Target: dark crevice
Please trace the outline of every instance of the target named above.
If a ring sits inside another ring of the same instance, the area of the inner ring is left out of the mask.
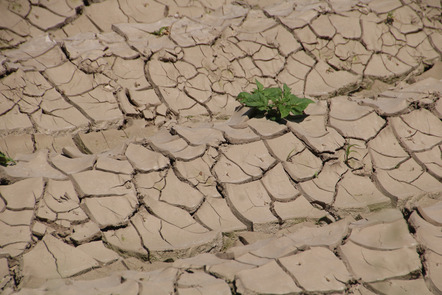
[[[143,249],[147,252],[147,255],[143,254],[137,254],[137,256],[132,256],[136,258],[140,258],[144,261],[148,261],[151,262],[151,255],[150,250],[146,247],[144,243],[143,238],[138,229],[133,223],[132,221],[129,221],[130,225],[134,228],[141,242],[141,245]],[[122,254],[125,254],[123,250],[118,249],[119,252],[122,252]],[[138,256],[139,255],[141,256]]]
[[[338,158],[332,156],[337,153],[331,152],[319,152],[299,137],[298,137],[293,130],[292,132],[304,145],[304,146],[316,156],[321,158],[322,162],[322,167],[318,173],[321,173],[325,163],[332,160],[336,160]],[[145,67],[145,75],[147,80],[152,85],[155,92],[162,102],[168,109],[167,113],[172,113],[176,116],[180,115],[171,109],[166,102],[160,91],[160,87],[154,84],[150,75],[148,68],[148,62],[152,56],[148,56]],[[15,286],[19,286],[21,282],[22,278],[20,274],[14,267],[22,262],[16,262],[12,258],[8,258],[10,274],[14,281]],[[336,212],[333,206],[323,202],[312,200],[307,197],[311,204],[317,205],[330,214],[335,220],[339,220],[341,217]],[[422,265],[421,274],[413,273],[411,275],[412,279],[421,275],[425,277],[427,273],[425,267],[425,248],[422,246],[418,246],[417,251],[421,260]],[[223,198],[227,200],[227,204],[231,211],[236,215],[241,215],[235,211],[227,196],[223,185],[217,181],[215,181],[216,185],[216,189],[221,196]],[[305,93],[306,87],[306,79],[315,67],[318,61],[314,55],[304,47],[303,43],[295,36],[295,38],[299,43],[305,53],[315,59],[315,63],[304,77],[304,86],[303,90]],[[180,174],[178,172],[174,164],[175,160],[171,158],[170,163],[170,167],[165,168],[161,171],[167,170],[171,167],[180,181],[184,182],[192,186],[193,188],[198,189],[198,188],[187,180]],[[404,218],[407,222],[410,234],[416,235],[416,229],[408,222],[410,215],[415,211],[411,211],[408,209],[403,209],[402,212]],[[85,153],[92,153],[83,143],[77,133],[74,137],[74,142],[80,150]],[[129,220],[145,205],[142,200],[142,195],[137,194],[138,201],[139,203],[129,218]],[[101,229],[102,232],[112,231],[127,227],[130,223],[117,226],[109,226]],[[271,16],[266,12],[263,13],[269,18],[273,18],[280,25],[294,35],[296,35],[293,29],[289,29],[280,21],[278,17]],[[185,93],[199,104],[206,108],[210,118],[212,119],[213,115],[208,107],[204,104],[199,102],[194,98],[184,89]],[[336,182],[332,205],[334,203],[338,190],[338,184],[343,178],[344,174],[343,173],[337,182]],[[274,199],[269,207],[274,216],[278,218],[279,223],[282,224],[282,220],[276,213],[273,207],[274,203]],[[235,282],[229,284],[232,294],[237,294],[237,287]],[[324,217],[319,219],[318,223],[326,223],[328,224],[332,222],[331,218]],[[63,44],[60,48],[69,61],[70,59],[70,55]],[[376,172],[374,167],[371,178],[377,188],[379,185],[376,181]],[[72,103],[66,95],[62,95],[64,99],[81,112],[81,108]],[[132,99],[127,89],[126,90],[126,95],[130,104],[136,106],[135,102]],[[215,160],[213,165],[209,168],[213,176],[214,175],[213,170],[220,157],[221,152]],[[330,100],[328,102],[328,108],[326,113],[327,119],[326,127],[329,126]],[[356,90],[346,91],[349,95],[363,88],[362,82],[361,82]],[[0,185],[5,185],[10,184],[10,181],[6,179],[0,178]],[[354,281],[350,281],[347,286],[347,290],[354,284],[362,284],[362,282]],[[373,137],[368,140],[369,141],[378,135],[388,124],[384,124]],[[424,72],[429,70],[434,66],[431,64],[424,64]],[[417,104],[410,104],[411,109],[418,109],[423,107],[416,103]],[[33,134],[32,136],[33,146],[34,153],[37,149],[36,142]],[[95,1],[87,0],[83,0],[83,5],[88,6]],[[178,292],[177,288],[178,288],[177,282],[179,275],[175,279],[174,285],[176,294]],[[266,141],[261,139],[266,145],[267,149],[272,156],[276,158],[266,143]],[[83,7],[77,7],[77,14],[83,14]],[[222,34],[214,39],[210,45],[216,44]],[[286,68],[288,59],[293,52],[286,57],[283,69]],[[169,12],[169,8],[166,4],[164,11],[166,17]],[[265,172],[269,170],[279,163],[281,161],[276,161]],[[396,206],[397,200],[387,194],[392,200],[392,203]],[[328,65],[336,71],[340,71],[338,67],[337,67],[330,64]],[[410,155],[414,155],[401,144],[402,148]],[[300,186],[294,180],[289,177],[289,178],[293,185]],[[148,249],[141,243],[142,247],[146,250],[150,260],[150,254]],[[240,26],[246,19],[249,15],[245,15],[242,19]],[[365,48],[366,46],[361,37],[357,40],[362,43]],[[251,226],[249,222],[245,224],[249,226],[249,230],[253,229],[253,223]],[[295,187],[301,191],[304,196],[308,196],[299,187]],[[290,273],[284,269],[279,261],[277,261],[280,267],[282,267],[290,276]],[[419,162],[413,157],[425,170],[424,164]],[[232,161],[233,164],[237,166],[242,170],[241,166]],[[6,76],[12,72],[8,72],[0,77],[1,78]],[[361,78],[369,80],[363,73]],[[382,118],[387,121],[387,116],[379,116]],[[256,181],[253,176],[251,180],[245,182]],[[154,215],[148,207],[147,209],[150,214]],[[343,244],[347,240],[348,235],[343,240]],[[394,77],[393,79],[398,80],[402,77]],[[126,118],[134,116],[125,114]],[[277,80],[279,73],[278,71],[276,78],[270,77]],[[329,95],[330,97],[337,94],[337,92]],[[281,56],[283,56],[279,50],[279,48],[276,48]],[[245,242],[242,237],[240,237],[241,242]],[[397,134],[395,134],[398,139],[399,143],[401,143]],[[302,291],[301,294],[311,293]],[[411,158],[402,161],[399,165],[406,161]],[[363,30],[362,21],[361,22],[361,30]],[[204,201],[197,207],[200,208]],[[199,222],[195,215],[194,217],[198,223]],[[141,235],[137,232],[142,242]],[[368,64],[371,60],[371,56],[367,63]],[[243,3],[238,1],[237,5]],[[260,68],[255,65],[258,70],[260,70]],[[385,190],[381,190],[384,194],[385,194]],[[339,254],[335,253],[339,259]],[[239,57],[234,60],[240,59],[242,57]],[[342,147],[337,150],[345,149]],[[312,28],[313,33],[317,35]],[[388,78],[389,82],[393,80]],[[321,38],[325,40],[329,38]],[[123,128],[124,124],[119,128]],[[200,222],[203,227],[205,225]],[[252,58],[252,62],[255,63],[255,62]],[[56,90],[61,93],[59,89]],[[241,221],[243,220],[237,216]],[[159,233],[161,236],[161,229]],[[253,8],[249,7],[247,8],[251,9]],[[261,77],[265,77],[262,74]],[[284,132],[290,132],[289,130]],[[37,204],[35,208],[38,208]],[[183,139],[187,141],[184,137]],[[337,130],[340,134],[339,130]]]
[[[148,69],[148,63],[150,59],[150,57],[146,62],[144,68],[144,72],[146,80],[151,84],[153,89],[155,92],[155,93],[161,102],[162,103],[167,107],[167,112],[172,114],[177,117],[180,115],[177,112],[170,108],[169,104],[166,101],[160,90],[160,87],[155,84],[152,78]]]
[[[421,276],[425,278],[427,274],[427,271],[425,267],[426,265],[426,260],[425,255],[426,249],[424,245],[419,244],[416,248],[417,252],[418,255],[421,262],[421,267],[420,272],[416,272],[409,274],[411,275],[411,279],[415,279]],[[408,229],[411,235],[416,236],[416,230],[417,230],[411,223],[409,219],[412,214],[418,214],[418,211],[407,209],[409,208],[402,208],[401,212],[407,224]]]
[[[290,277],[298,288],[304,291],[306,291],[305,290],[294,275],[281,263],[279,259],[276,259],[275,261],[280,268]]]
[[[77,134],[73,136],[72,139],[76,146],[79,150],[81,152],[84,154],[93,154],[86,146],[81,139],[82,138],[78,135],[80,134]]]
[[[212,112],[206,104],[199,101],[194,97],[190,94],[186,88],[186,86],[183,87],[183,92],[197,104],[201,106],[206,109],[206,110],[208,114],[210,119],[214,118],[213,117],[213,113]],[[211,100],[212,96],[211,94],[210,97],[204,102],[207,102]],[[193,108],[195,105],[194,103],[189,109]]]
[[[41,74],[52,87],[58,92],[65,102],[66,102],[71,105],[78,111],[88,120],[89,120],[89,125],[92,125],[95,123],[95,120],[87,114],[87,112],[80,107],[80,106],[75,103],[65,94],[63,90],[62,90],[56,85],[51,81],[46,73],[42,72]],[[90,127],[92,126],[88,126],[90,131]],[[74,75],[74,73],[71,74]]]

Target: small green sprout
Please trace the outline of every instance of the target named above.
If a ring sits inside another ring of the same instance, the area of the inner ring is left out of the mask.
[[[155,36],[160,36],[169,35],[170,33],[170,28],[168,26],[164,26],[162,27],[156,31],[155,31],[151,34],[157,35]]]
[[[354,146],[358,147],[358,145],[356,144],[349,144],[349,142],[347,142],[346,145],[344,160],[344,162],[348,167],[349,163],[348,163],[350,159],[351,159],[350,154],[354,152],[357,153],[357,151],[352,150],[353,145]]]
[[[250,93],[246,92],[242,92],[238,95],[237,99],[242,103],[249,107],[254,107],[265,113],[267,118],[274,121],[287,117],[290,113],[293,115],[302,115],[304,110],[311,103],[315,102],[307,98],[300,98],[291,93],[291,89],[285,84],[283,85],[283,89],[277,88],[264,88],[262,84],[255,79],[257,87]]]
[[[292,155],[295,151],[295,148],[293,148],[289,153],[287,156],[286,161],[288,162],[290,159]]]
[[[13,159],[5,155],[4,153],[0,152],[0,165],[5,167],[11,165],[15,165],[16,163]]]
[[[385,20],[385,24],[390,25],[392,25],[394,21],[393,11],[392,13],[391,11],[387,13],[387,16]]]

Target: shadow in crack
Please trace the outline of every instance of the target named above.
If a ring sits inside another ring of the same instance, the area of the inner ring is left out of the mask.
[[[304,119],[310,116],[306,114],[300,115],[293,115],[289,114],[286,118],[281,118],[279,113],[274,110],[268,112],[264,111],[261,111],[257,109],[252,107],[252,108],[244,106],[240,106],[236,108],[234,113],[228,121],[228,125],[234,128],[240,128],[250,119],[255,118],[257,119],[266,118],[279,124],[284,125],[288,122],[301,123]]]

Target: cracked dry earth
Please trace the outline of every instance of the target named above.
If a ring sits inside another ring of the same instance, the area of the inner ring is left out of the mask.
[[[442,294],[442,129],[441,2],[436,0],[330,0],[326,1],[132,0],[80,1],[76,0],[0,0],[0,149],[17,163],[0,169],[0,293],[5,294],[370,294]],[[239,105],[235,98],[239,92],[253,90],[255,78],[267,86],[289,85],[295,94],[316,100],[306,110],[305,115],[274,123]]]

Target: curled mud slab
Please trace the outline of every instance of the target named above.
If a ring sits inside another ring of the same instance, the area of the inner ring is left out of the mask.
[[[442,161],[441,4],[437,1],[244,1],[191,1],[184,3],[165,1],[45,1],[38,3],[23,1],[0,2],[0,150],[17,162],[0,170],[0,294],[100,294],[375,294],[441,294],[442,260]],[[255,78],[266,86],[288,85],[295,94],[316,100],[305,110],[306,115],[275,122],[261,117],[236,102],[237,93],[254,89]]]

